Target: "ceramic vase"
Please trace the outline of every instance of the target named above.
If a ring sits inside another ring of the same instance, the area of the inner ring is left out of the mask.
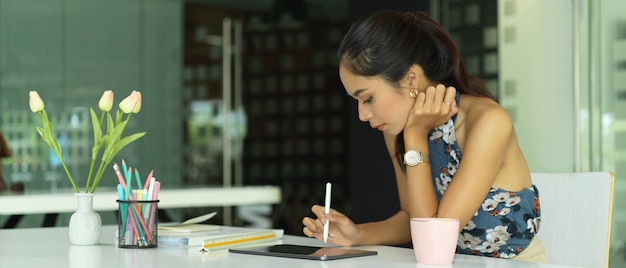
[[[69,222],[69,238],[72,245],[94,245],[100,242],[102,231],[101,217],[93,208],[93,201],[94,193],[75,193],[77,200],[77,210],[72,215]]]

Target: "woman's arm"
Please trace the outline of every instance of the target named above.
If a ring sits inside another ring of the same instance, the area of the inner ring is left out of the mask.
[[[475,107],[468,108],[465,114],[465,127],[463,135],[464,144],[462,152],[463,157],[451,183],[448,185],[447,189],[440,202],[437,201],[432,182],[430,166],[422,164],[412,167],[407,167],[407,182],[410,206],[410,217],[447,217],[460,219],[460,228],[464,227],[480,206],[502,167],[506,152],[510,148],[513,135],[513,125],[507,112],[495,103],[491,104],[480,103]],[[427,151],[427,134],[416,132],[411,132],[404,135],[406,148],[414,148]]]
[[[408,212],[408,204],[406,186],[406,180],[399,164],[395,159],[395,136],[384,134],[384,137],[388,152],[392,159],[398,187],[398,192],[401,210],[385,220],[358,224],[354,224],[347,216],[333,209],[328,219],[331,222],[330,227],[330,236],[328,241],[334,244],[342,246],[363,245],[370,245],[374,244],[385,245],[399,245],[407,243],[411,241],[410,228],[410,220]],[[319,218],[315,219],[306,217],[303,220],[304,227],[303,232],[306,236],[322,239],[323,222],[326,217],[323,211],[323,207],[319,205],[314,205],[311,210]]]
[[[410,241],[410,237],[409,218],[407,213],[402,210],[389,218],[382,221],[373,222],[358,224],[354,224],[351,219],[332,208],[329,216],[324,215],[324,207],[320,205],[314,205],[311,210],[317,216],[317,220],[306,216],[303,220],[304,227],[302,232],[307,236],[322,240],[323,226],[326,219],[330,222],[328,242],[341,246],[366,245],[378,244],[391,245],[398,245],[406,243]]]
[[[389,218],[382,221],[363,223],[358,225],[361,230],[361,235],[359,236],[358,245],[401,245],[411,241],[410,224],[410,219],[408,215],[405,211],[400,211]]]
[[[465,142],[462,160],[452,182],[448,186],[439,206],[439,217],[458,217],[463,227],[471,219],[484,200],[488,192],[493,185],[503,167],[507,152],[512,146],[514,131],[512,122],[507,112],[498,105],[494,104],[472,112],[466,120],[466,127]],[[512,177],[507,179],[514,180],[520,177]]]

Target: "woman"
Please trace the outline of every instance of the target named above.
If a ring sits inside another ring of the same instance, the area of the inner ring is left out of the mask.
[[[356,224],[343,214],[335,210],[325,216],[322,206],[315,205],[311,208],[317,219],[304,217],[304,235],[321,239],[324,221],[330,221],[330,242],[342,246],[373,244],[399,245],[410,242],[410,218],[425,217],[457,218],[461,221],[457,253],[545,262],[548,258],[536,236],[540,219],[538,191],[532,184],[529,169],[519,145],[511,119],[506,111],[495,101],[482,81],[468,74],[457,46],[445,29],[425,13],[382,11],[360,19],[353,24],[343,39],[339,49],[339,75],[347,93],[358,101],[359,119],[370,124],[372,128],[382,131],[389,154],[393,161],[401,208],[396,214],[382,221]]]

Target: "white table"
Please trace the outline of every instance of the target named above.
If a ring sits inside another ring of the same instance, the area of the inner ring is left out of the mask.
[[[63,267],[85,267],[89,268],[108,267],[148,268],[161,267],[210,267],[214,268],[229,267],[237,268],[248,267],[262,268],[287,267],[318,268],[349,268],[353,267],[366,268],[405,268],[433,267],[418,265],[415,261],[412,249],[384,246],[367,246],[358,248],[378,251],[378,255],[348,259],[327,261],[318,261],[259,256],[230,253],[224,250],[202,254],[195,248],[183,248],[162,246],[151,249],[125,249],[116,247],[114,239],[115,226],[103,226],[103,238],[100,244],[95,246],[74,246],[70,244],[67,227],[7,229],[0,230],[0,267],[46,267],[50,268]],[[465,267],[538,268],[549,268],[568,267],[549,264],[537,264],[518,261],[456,254],[452,267]],[[285,243],[318,246],[324,245],[321,241],[310,238],[286,235],[279,243]]]
[[[160,191],[159,198],[159,209],[176,208],[205,207],[239,206],[252,205],[270,205],[280,203],[281,199],[280,186],[242,186],[240,187],[206,187],[171,189],[165,188]],[[0,215],[50,214],[74,212],[76,208],[76,198],[71,190],[65,190],[54,193],[33,191],[20,194],[0,194]],[[93,202],[95,211],[114,211],[118,209],[116,190],[103,188],[95,193]]]

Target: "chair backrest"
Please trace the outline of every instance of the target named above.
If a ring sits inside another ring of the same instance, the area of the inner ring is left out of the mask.
[[[614,175],[610,172],[580,172],[576,173],[531,173],[533,182],[538,188],[542,215],[538,235],[548,255],[549,263],[586,267],[608,267],[611,219],[614,182]]]

